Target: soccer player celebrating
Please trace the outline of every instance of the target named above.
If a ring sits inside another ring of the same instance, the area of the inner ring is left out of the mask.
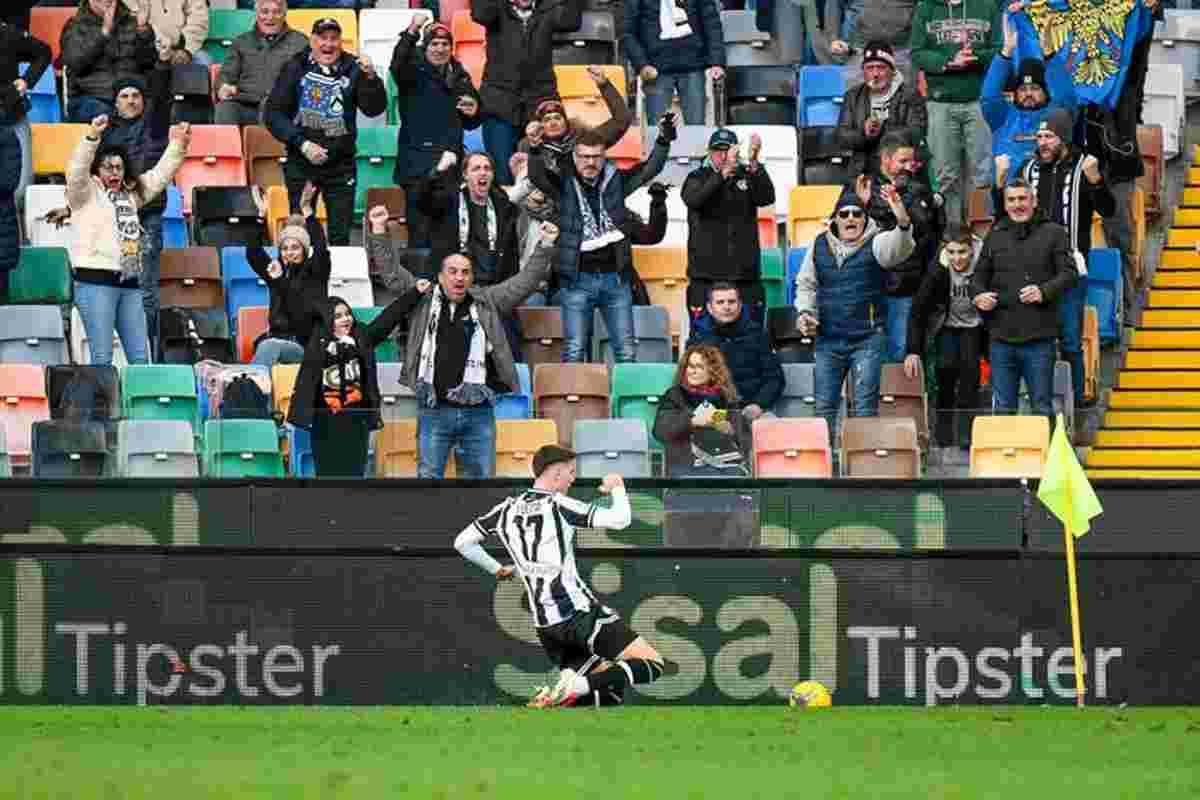
[[[663,674],[663,660],[657,651],[627,625],[616,612],[600,603],[579,573],[574,554],[575,526],[623,529],[631,523],[631,510],[622,479],[617,473],[604,476],[600,490],[613,498],[609,508],[584,503],[566,496],[576,478],[575,452],[556,445],[545,445],[536,452],[532,465],[535,478],[533,488],[507,499],[466,527],[456,538],[455,547],[465,558],[502,581],[517,575],[526,587],[539,639],[549,658],[560,667],[560,677],[554,689],[543,688],[529,705],[536,707],[572,706],[591,695],[597,705],[620,702],[627,685],[651,683]],[[504,567],[480,547],[489,535],[497,536],[514,563]]]

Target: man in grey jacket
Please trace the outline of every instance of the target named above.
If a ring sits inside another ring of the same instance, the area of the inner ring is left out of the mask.
[[[503,321],[547,279],[558,233],[557,227],[548,222],[542,223],[542,236],[528,265],[506,281],[484,288],[473,287],[474,271],[470,258],[457,252],[444,257],[435,284],[415,277],[404,267],[386,231],[387,209],[378,205],[368,212],[370,254],[397,290],[405,293],[395,302],[407,304],[410,331],[401,380],[415,392],[418,404],[419,477],[442,479],[450,451],[456,450],[459,477],[483,479],[494,477],[496,458],[496,432],[494,402],[496,395],[519,391],[519,382]]]
[[[286,0],[255,0],[255,25],[251,30],[236,37],[227,53],[220,72],[217,91],[219,101],[216,107],[214,120],[215,124],[238,125],[260,124],[260,108],[264,99],[269,95],[280,72],[288,61],[309,47],[309,40],[304,34],[289,27],[286,22],[287,6]]]

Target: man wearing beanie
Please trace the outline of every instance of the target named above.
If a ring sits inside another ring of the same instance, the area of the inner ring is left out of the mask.
[[[991,170],[991,136],[979,105],[983,77],[996,51],[993,42],[993,26],[996,16],[995,0],[919,0],[913,22],[910,43],[914,68],[924,72],[927,87],[928,141],[932,159],[932,173],[945,200],[948,220],[955,225],[964,222],[965,199],[972,187],[987,187]]]
[[[130,166],[138,175],[147,172],[160,160],[168,144],[171,108],[170,82],[171,66],[166,52],[160,52],[159,60],[148,75],[148,81],[139,75],[122,76],[114,82],[113,94],[116,113],[111,117],[102,139],[103,145],[116,145],[124,148],[129,157]],[[147,330],[152,342],[157,338],[160,262],[163,243],[162,219],[166,203],[165,191],[138,209],[138,214],[143,230],[142,244],[143,264],[139,278],[147,321]]]
[[[875,417],[878,413],[880,379],[884,346],[883,271],[903,263],[915,247],[911,222],[898,190],[889,184],[879,191],[898,222],[894,228],[881,232],[876,222],[870,219],[856,191],[848,187],[839,199],[828,232],[820,234],[808,248],[797,276],[794,306],[798,314],[797,327],[805,336],[815,336],[815,395],[817,415],[827,420],[831,443],[837,443],[836,428],[843,382],[852,375],[850,415]]]
[[[465,68],[452,56],[453,38],[449,28],[437,22],[426,28],[424,48],[418,45],[423,19],[416,16],[394,48],[389,70],[398,90],[398,108],[401,122],[397,135],[397,156],[393,182],[405,188],[409,247],[430,248],[430,221],[416,202],[418,182],[432,171],[444,152],[453,152],[461,164],[463,131],[478,128],[481,120],[479,96]]]
[[[1036,154],[1015,172],[1034,190],[1037,205],[1047,219],[1066,227],[1079,275],[1086,275],[1086,262],[1091,245],[1092,215],[1109,216],[1115,212],[1115,199],[1103,177],[1097,159],[1071,144],[1071,118],[1067,110],[1055,108],[1049,112],[1036,132]],[[1086,298],[1086,281],[1080,278],[1073,287],[1064,292],[1058,306],[1062,355],[1071,367],[1076,410],[1084,410],[1082,336],[1084,307]]]
[[[1017,33],[1006,12],[1003,19],[1003,46],[999,54],[994,57],[985,76],[981,92],[981,107],[983,115],[992,131],[992,152],[997,173],[1007,172],[1032,156],[1036,142],[1036,134],[1042,122],[1052,107],[1064,108],[1074,118],[1079,106],[1072,79],[1059,59],[1044,63],[1041,59],[1025,58],[1016,66],[1012,59],[1017,46]],[[1011,81],[1015,83],[1011,102],[1003,96]]]
[[[881,139],[886,133],[901,132],[918,147],[923,141],[926,131],[926,102],[897,68],[893,47],[885,42],[873,41],[864,50],[862,66],[863,83],[847,90],[842,103],[837,134],[839,144],[851,152],[848,168],[849,176],[874,172],[878,164],[878,148]]]

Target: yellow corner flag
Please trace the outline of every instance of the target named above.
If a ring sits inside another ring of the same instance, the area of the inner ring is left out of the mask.
[[[1051,441],[1038,490],[1038,498],[1077,539],[1089,531],[1091,519],[1101,514],[1103,509],[1084,472],[1067,437],[1062,413],[1057,416],[1056,428]]]

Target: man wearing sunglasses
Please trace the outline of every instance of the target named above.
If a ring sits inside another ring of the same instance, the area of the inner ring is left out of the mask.
[[[896,226],[883,232],[876,221],[869,218],[856,191],[848,188],[839,199],[829,230],[817,237],[808,248],[796,280],[795,308],[798,313],[797,327],[804,336],[815,336],[815,398],[817,415],[827,420],[832,443],[836,441],[837,412],[841,402],[841,389],[847,375],[853,375],[851,416],[876,416],[878,412],[880,374],[885,340],[883,325],[884,272],[904,263],[915,247],[910,216],[897,189],[889,184],[880,188],[880,195],[896,218]]]

